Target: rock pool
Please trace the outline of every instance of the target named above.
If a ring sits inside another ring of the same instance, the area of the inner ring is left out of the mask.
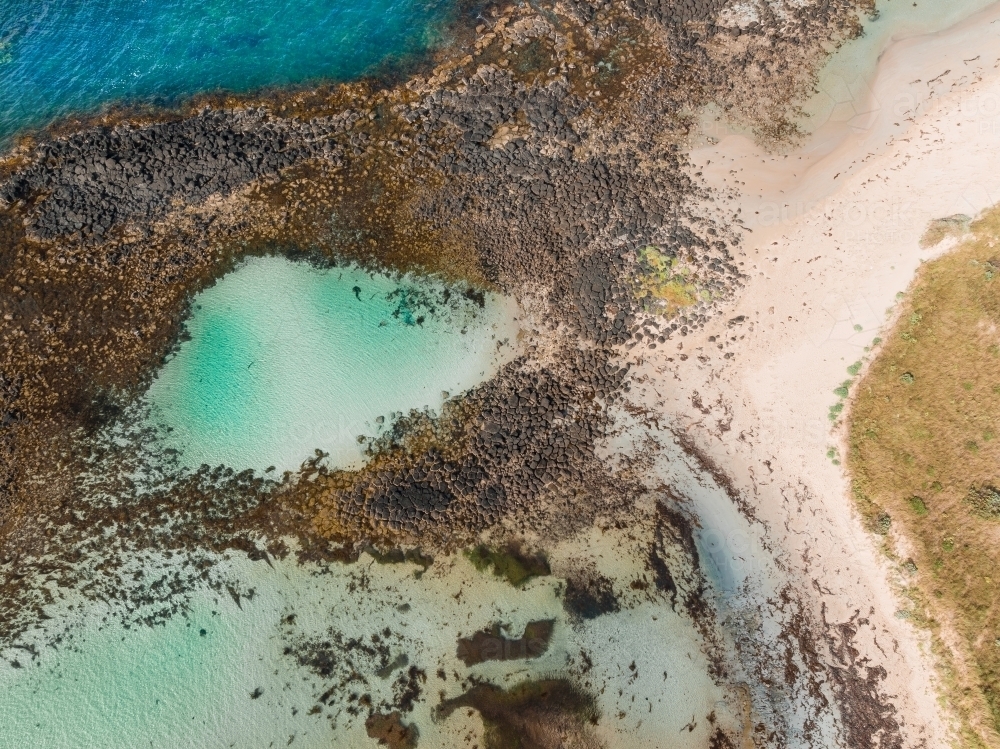
[[[413,409],[439,408],[446,397],[460,393],[490,377],[516,348],[516,305],[498,296],[411,277],[393,278],[351,266],[324,269],[274,256],[249,259],[195,298],[186,330],[189,336],[158,374],[147,394],[151,420],[163,428],[165,443],[180,452],[183,466],[226,465],[238,470],[295,470],[318,449],[329,453],[328,464],[343,468],[361,465],[364,455],[358,436],[374,437],[391,423],[393,415]]]

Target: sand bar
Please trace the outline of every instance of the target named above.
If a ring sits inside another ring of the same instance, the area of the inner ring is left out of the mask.
[[[893,594],[894,571],[862,528],[853,509],[846,474],[827,457],[830,448],[843,455],[841,422],[831,423],[827,410],[838,401],[833,389],[851,377],[846,368],[866,357],[866,347],[887,328],[896,294],[905,290],[918,264],[949,246],[921,250],[918,240],[931,220],[959,213],[973,216],[1000,197],[1000,6],[992,6],[946,30],[893,42],[883,51],[869,87],[852,102],[854,116],[828,120],[794,152],[768,155],[743,135],[732,133],[691,155],[711,185],[734,196],[726,208],[740,213],[749,229],[740,259],[750,281],[730,315],[681,340],[642,354],[646,401],[671,417],[673,426],[724,468],[758,518],[757,528],[782,573],[813,599],[816,616],[857,630],[853,646],[889,673],[879,690],[893,697],[907,745],[943,746],[950,730],[937,702],[926,636],[906,622],[903,603]]]

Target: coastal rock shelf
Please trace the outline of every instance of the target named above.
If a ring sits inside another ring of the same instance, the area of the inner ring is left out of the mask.
[[[264,110],[209,111],[197,116],[137,129],[120,128],[85,131],[40,147],[34,166],[21,172],[4,186],[0,199],[8,205],[25,197],[42,193],[48,195],[28,227],[29,235],[40,239],[81,236],[93,243],[101,241],[108,231],[130,221],[144,223],[164,217],[177,201],[197,204],[214,194],[227,194],[253,180],[278,174],[280,170],[305,160],[331,154],[330,136],[348,131],[360,115],[349,113],[306,123],[270,118]]]
[[[736,3],[720,0],[588,1],[458,8],[445,45],[391,77],[245,94],[199,94],[177,108],[112,109],[25,136],[0,158],[0,651],[25,653],[0,678],[36,683],[16,671],[58,662],[82,679],[101,671],[85,658],[44,659],[42,645],[64,643],[57,622],[106,616],[88,637],[103,644],[135,627],[163,627],[167,640],[211,669],[221,651],[199,651],[215,617],[260,657],[204,677],[239,684],[220,726],[182,735],[185,742],[244,741],[243,701],[267,715],[268,739],[322,746],[330,729],[360,745],[447,746],[475,740],[488,749],[524,739],[534,748],[660,745],[668,734],[682,747],[901,748],[903,733],[878,665],[851,661],[854,629],[830,621],[806,585],[789,579],[783,553],[724,470],[641,387],[675,387],[663,373],[680,364],[698,372],[760,321],[732,312],[753,273],[736,179],[712,186],[687,156],[699,112],[710,104],[770,148],[788,148],[801,134],[798,116],[828,51],[860,34],[872,0]],[[693,389],[690,406],[722,439],[735,418],[728,404],[707,402]],[[187,694],[157,719],[205,716]],[[490,657],[490,647],[530,647],[530,657]],[[187,680],[185,669],[161,663],[166,679]],[[134,702],[150,709],[145,685]]]

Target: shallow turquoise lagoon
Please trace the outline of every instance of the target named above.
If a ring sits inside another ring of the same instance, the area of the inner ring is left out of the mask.
[[[691,731],[690,716],[716,713],[716,725],[731,727],[743,708],[713,680],[696,624],[667,604],[626,590],[648,570],[648,542],[632,528],[592,531],[549,548],[554,575],[531,579],[515,590],[504,579],[478,569],[463,555],[439,555],[427,571],[411,563],[379,564],[366,553],[355,564],[301,565],[295,555],[252,562],[243,553],[216,556],[211,578],[230,583],[241,593],[238,600],[224,586],[196,588],[174,602],[184,610],[163,624],[122,626],[120,603],[89,600],[64,589],[54,589],[47,620],[18,640],[20,647],[0,648],[0,749],[268,749],[377,749],[364,727],[369,713],[357,699],[367,693],[375,710],[386,713],[399,708],[410,668],[420,669],[419,695],[404,720],[418,727],[420,749],[456,749],[483,746],[481,718],[462,710],[441,721],[434,713],[442,700],[458,696],[470,686],[470,676],[508,688],[524,680],[575,672],[580,652],[588,654],[586,681],[610,686],[594,695],[603,718],[597,728],[607,747],[687,749],[708,747],[709,722],[702,721]],[[508,634],[521,633],[530,621],[553,620],[555,634],[540,658],[465,665],[457,656],[457,640],[502,622]],[[563,607],[566,579],[558,574],[583,564],[600,566],[622,598],[622,609],[591,620],[576,621]],[[151,582],[186,568],[184,557],[145,553],[129,562]],[[161,607],[153,604],[136,612],[139,620]],[[637,672],[626,667],[632,661],[644,664]]]
[[[307,670],[297,669],[294,659],[284,656],[279,621],[297,601],[310,577],[294,568],[282,568],[283,574],[253,573],[244,563],[239,571],[256,585],[254,598],[236,604],[228,593],[205,589],[193,591],[185,613],[156,626],[121,624],[119,608],[71,597],[50,606],[55,624],[28,634],[21,641],[36,650],[36,656],[21,648],[0,651],[0,749],[208,749],[212,747],[285,747],[293,735],[292,747],[329,747],[335,744],[329,716],[307,714],[318,694]],[[321,605],[322,589],[308,590],[313,606]],[[47,645],[56,632],[64,632],[55,647]],[[156,563],[145,564],[146,572],[156,571]]]
[[[485,380],[512,354],[516,339],[515,306],[492,294],[477,298],[436,282],[370,273],[354,266],[325,269],[279,257],[252,258],[196,297],[187,330],[190,337],[160,371],[147,394],[151,420],[162,428],[164,444],[181,452],[181,464],[193,469],[204,463],[235,468],[295,470],[318,449],[329,453],[328,465],[353,468],[364,460],[358,436],[377,436],[400,413],[441,406],[447,394],[455,395]]]
[[[555,579],[540,580],[513,594],[504,581],[482,575],[463,559],[438,567],[417,581],[413,564],[375,565],[367,555],[356,565],[333,565],[326,570],[299,564],[292,558],[255,563],[242,559],[216,560],[242,591],[254,590],[237,604],[227,591],[204,588],[191,591],[184,611],[161,624],[122,626],[121,608],[60,591],[47,611],[52,618],[20,639],[21,648],[0,649],[0,749],[263,749],[289,746],[293,749],[373,749],[378,745],[365,734],[366,710],[356,711],[357,695],[369,693],[375,705],[394,702],[403,668],[386,674],[381,656],[349,643],[386,643],[388,662],[402,655],[428,675],[423,694],[407,720],[420,722],[420,747],[465,746],[463,740],[447,740],[455,721],[436,726],[430,715],[442,689],[454,696],[463,689],[456,679],[434,680],[435,666],[465,670],[456,656],[456,639],[471,629],[487,627],[498,612],[520,628],[529,619],[561,617]],[[331,657],[325,675],[288,650],[306,642],[325,643]],[[161,558],[141,562],[150,578],[177,568]],[[531,663],[535,668],[557,668],[567,655],[555,647],[548,657]],[[461,601],[454,599],[456,588],[468,591]],[[525,673],[523,663],[510,670]]]
[[[285,726],[276,725],[269,733],[256,720],[251,730],[241,728],[264,710],[275,724],[289,712],[274,704],[259,705],[248,697],[275,663],[277,646],[267,647],[269,632],[252,616],[234,617],[232,603],[199,595],[188,618],[174,617],[165,626],[124,628],[111,617],[105,625],[100,620],[106,612],[89,604],[89,617],[75,625],[63,646],[54,651],[42,646],[38,660],[15,648],[4,654],[10,659],[0,667],[2,723],[0,746],[63,749],[137,749],[141,747],[201,747],[234,745],[212,741],[220,735],[239,739],[238,746],[264,746],[284,733]],[[255,648],[249,648],[247,630],[256,635]],[[61,622],[73,621],[73,614],[61,611]]]
[[[5,0],[0,5],[0,144],[21,128],[40,126],[67,113],[93,110],[108,102],[129,99],[172,99],[208,90],[221,89],[238,91],[324,79],[351,80],[384,61],[418,53],[435,44],[453,6],[448,0]]]

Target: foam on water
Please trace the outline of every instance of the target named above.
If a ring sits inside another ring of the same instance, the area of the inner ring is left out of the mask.
[[[439,32],[454,6],[445,0],[90,0],[5,0],[0,11],[0,143],[22,128],[40,126],[72,112],[95,110],[105,103],[125,99],[174,98],[214,89],[245,91],[267,86],[294,84],[319,79],[351,80],[384,60],[418,53],[439,42]]]
[[[197,297],[187,328],[191,337],[162,369],[147,394],[153,422],[170,428],[165,443],[181,451],[181,463],[189,467],[224,464],[236,468],[295,470],[318,449],[331,453],[327,463],[336,467],[356,467],[364,461],[358,435],[374,436],[392,422],[392,414],[442,405],[444,393],[457,394],[487,379],[514,351],[517,334],[515,304],[488,293],[480,303],[438,283],[406,277],[398,280],[351,266],[324,270],[278,257],[252,258]]]

